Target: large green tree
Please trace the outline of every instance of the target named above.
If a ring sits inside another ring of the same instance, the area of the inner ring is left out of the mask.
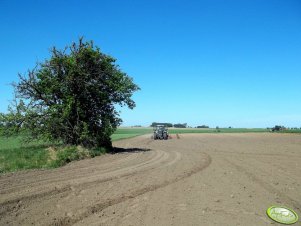
[[[122,72],[111,56],[102,53],[99,48],[93,45],[93,42],[84,42],[81,37],[78,42],[66,47],[63,51],[52,47],[51,54],[51,58],[42,63],[38,63],[36,67],[24,75],[19,75],[20,82],[13,84],[15,91],[15,99],[13,103],[9,108],[9,114],[1,114],[0,121],[0,125],[4,126],[6,134],[17,132],[21,130],[26,130],[32,138],[44,138],[52,140],[59,140],[67,144],[82,145],[88,147],[111,147],[111,141],[110,136],[122,122],[116,109],[116,105],[126,106],[133,110],[135,103],[131,98],[133,93],[140,89],[127,74]]]

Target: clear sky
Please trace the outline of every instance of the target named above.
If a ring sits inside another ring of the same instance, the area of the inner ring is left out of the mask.
[[[165,1],[153,0],[66,1],[26,1],[0,0],[0,111],[5,112],[10,99],[12,99],[12,89],[8,84],[13,81],[17,81],[17,72],[25,73],[27,69],[33,68],[36,62],[49,58],[49,47],[56,46],[61,48],[82,36],[93,41],[102,51],[115,57],[122,70],[132,77],[142,89],[133,96],[137,106],[134,110],[121,109],[121,116],[125,126],[136,125],[148,125],[153,122],[187,123],[192,126],[205,124],[210,126],[257,127],[268,127],[276,124],[301,127],[301,1],[297,0],[206,0],[184,1],[173,0]]]

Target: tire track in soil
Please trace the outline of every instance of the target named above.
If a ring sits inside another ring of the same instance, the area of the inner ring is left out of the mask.
[[[266,190],[266,191],[274,193],[277,197],[284,199],[285,201],[296,209],[300,210],[300,208],[301,204],[287,195],[283,192],[280,191],[268,183],[263,180],[259,179],[256,175],[250,172],[244,167],[233,162],[226,158],[224,160],[234,167],[234,168],[240,172],[244,173],[250,180],[256,183]]]
[[[98,203],[92,206],[88,207],[87,208],[84,212],[75,217],[69,217],[67,216],[56,220],[54,223],[53,223],[49,225],[63,226],[67,226],[72,225],[88,217],[93,214],[98,213],[109,207],[126,201],[156,190],[167,186],[173,184],[177,182],[185,179],[195,174],[200,172],[206,168],[210,165],[212,161],[211,156],[206,153],[201,153],[206,156],[206,158],[202,165],[200,165],[194,168],[189,171],[179,175],[175,178],[168,180],[166,180],[161,183],[151,185],[134,191],[127,195],[123,195],[113,199],[109,199],[104,202]]]
[[[44,169],[35,170],[21,171],[17,173],[25,176],[20,178],[18,178],[20,185],[11,186],[7,189],[1,189],[0,194],[3,195],[19,189],[23,187],[24,188],[30,186],[30,185],[35,186],[39,183],[44,184],[42,183],[47,181],[52,180],[51,182],[58,182],[62,181],[61,179],[51,180],[57,178],[57,174],[54,173],[59,173],[63,176],[71,176],[67,174],[74,173],[75,170],[79,172],[75,174],[77,176],[71,179],[78,179],[81,174],[84,179],[86,173],[83,169],[98,169],[96,170],[108,169],[107,166],[108,165],[114,166],[113,163],[117,164],[118,163],[124,163],[136,160],[140,156],[134,156],[130,155],[126,157],[121,159],[117,159],[112,161],[104,162],[103,164],[96,166],[93,162],[90,166],[80,164],[69,167],[69,165],[61,168],[56,169],[52,169],[53,171],[50,177],[48,174],[50,170],[42,170]],[[12,174],[10,175],[0,174],[0,187],[9,185],[12,181],[11,177],[15,176]],[[34,180],[29,182],[22,182],[25,180],[22,178],[27,178],[30,174],[34,174]],[[130,146],[128,142],[125,146],[122,140],[122,148],[126,148]],[[152,139],[148,142],[143,142],[146,144],[152,143]],[[38,178],[45,175],[49,177],[46,178]],[[134,138],[130,138],[126,140],[135,140]],[[13,180],[14,184],[17,180],[14,178]],[[141,143],[136,143],[141,147]],[[145,149],[144,147],[139,149]],[[119,143],[120,141],[114,143]],[[114,155],[118,154],[116,152]],[[140,136],[142,137],[146,135]],[[67,178],[70,179],[70,177]],[[117,146],[118,149],[118,144]]]
[[[78,184],[70,185],[65,186],[61,188],[57,188],[53,190],[31,195],[21,197],[6,201],[1,203],[0,210],[0,217],[2,217],[6,214],[10,212],[17,212],[20,208],[35,202],[39,199],[43,199],[47,197],[61,195],[60,197],[62,198],[67,196],[69,192],[71,192],[77,189],[82,189],[82,188],[86,189],[98,184],[122,178],[131,176],[139,173],[144,173],[148,171],[153,169],[154,166],[161,163],[166,163],[157,168],[163,168],[161,167],[169,166],[175,163],[180,160],[180,153],[176,152],[174,159],[169,160],[170,154],[171,153],[159,150],[156,150],[156,155],[151,159],[145,162],[140,163],[136,165],[118,169],[118,170],[107,172],[110,173],[117,173],[121,172],[120,175],[113,176],[101,179]],[[139,171],[124,173],[124,171],[131,171],[133,170],[139,170]],[[148,168],[143,169],[144,165]],[[19,204],[22,203],[22,205]]]
[[[56,174],[46,178],[41,178],[41,179],[26,183],[22,183],[22,185],[11,186],[7,189],[0,190],[0,194],[3,195],[17,191],[20,189],[25,188],[31,185],[37,186],[38,185],[48,181],[51,180],[51,183],[55,183],[63,181],[60,179],[53,180],[54,178],[58,178]],[[81,178],[79,177],[85,178],[86,176],[86,172],[84,171],[82,172],[83,169],[94,168],[95,170],[95,165],[93,164],[92,166],[80,167],[76,167],[76,169],[72,168],[70,168],[66,170],[68,172],[60,173],[60,177],[68,176],[69,173],[75,170],[80,172],[73,177],[73,178],[68,177],[68,180],[77,179]],[[97,168],[97,170],[101,170],[106,169],[104,170],[109,171],[109,170],[106,165],[118,164],[123,163],[127,163],[127,162],[136,160],[139,157],[137,156],[132,157],[134,156],[129,155],[127,157],[110,162],[105,163]],[[35,175],[36,177],[42,175],[43,177],[42,173]],[[1,186],[5,185],[5,182],[4,184],[2,180],[1,182]],[[10,182],[9,180],[8,183]]]
[[[82,188],[80,187],[85,187],[85,188],[93,186],[95,184],[107,182],[116,179],[123,177],[129,176],[135,174],[134,172],[130,173],[127,173],[120,175],[113,176],[83,183],[71,185],[66,185],[61,188],[57,188],[36,194],[24,196],[3,202],[0,207],[0,217],[11,211],[17,211],[18,203],[22,202],[23,203],[28,203],[35,202],[37,198],[38,199],[42,199],[45,198],[49,196],[59,195],[63,193],[73,191],[71,190]],[[138,166],[139,166],[154,162],[161,158],[162,154],[162,153],[158,152],[150,159],[145,162],[139,163],[133,166],[128,167],[120,169],[114,171],[110,171],[111,169],[106,170],[105,172],[109,173],[113,173],[117,171],[122,171],[130,169],[134,169]],[[58,181],[51,181],[51,184],[56,182]],[[107,175],[102,175],[103,178]],[[100,172],[98,173],[102,173],[104,172]]]

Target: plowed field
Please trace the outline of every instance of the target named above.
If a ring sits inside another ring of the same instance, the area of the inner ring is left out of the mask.
[[[0,176],[0,225],[144,225],[179,225],[183,226],[192,225],[271,225],[272,221],[266,216],[265,210],[272,205],[283,205],[293,208],[300,216],[301,212],[301,136],[285,134],[187,134],[165,141],[158,140],[152,141],[149,134],[129,139],[114,142],[114,146],[119,147],[119,152],[115,154],[107,154],[96,158],[79,161],[57,169],[47,170],[35,170],[4,174]]]

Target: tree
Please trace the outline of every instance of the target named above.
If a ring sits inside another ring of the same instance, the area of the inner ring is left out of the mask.
[[[0,120],[0,124],[6,127],[6,133],[17,132],[23,129],[29,131],[30,138],[45,138],[51,140],[59,140],[66,144],[78,145],[82,145],[86,147],[111,147],[111,141],[110,136],[122,122],[116,109],[116,105],[126,106],[133,110],[135,103],[131,98],[133,93],[140,89],[127,74],[121,71],[119,67],[115,63],[116,60],[110,56],[102,53],[99,48],[94,46],[93,42],[84,42],[81,37],[78,43],[74,43],[63,50],[58,50],[54,47],[51,51],[51,58],[42,63],[38,63],[36,67],[25,75],[19,74],[19,82],[13,84],[15,91],[15,97],[14,104],[10,106],[8,114],[1,114]]]

